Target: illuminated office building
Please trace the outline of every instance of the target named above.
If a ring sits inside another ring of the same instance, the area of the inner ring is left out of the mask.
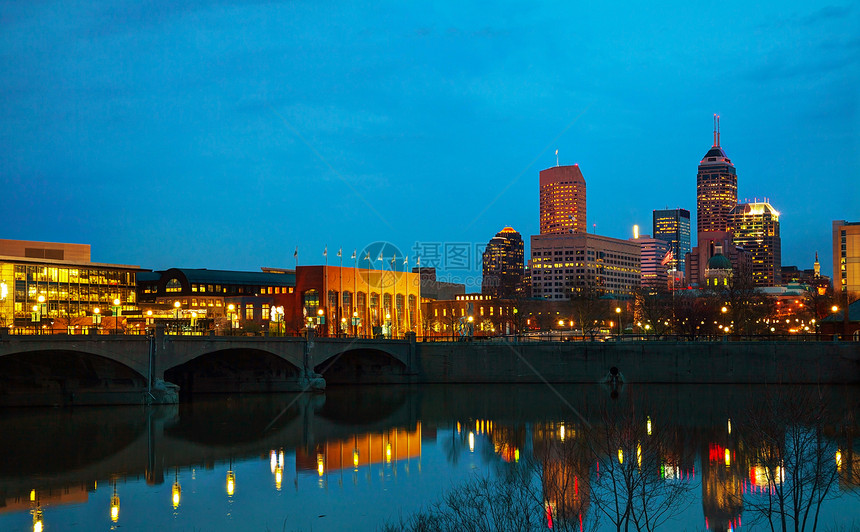
[[[646,287],[665,290],[668,285],[668,281],[667,270],[669,262],[668,258],[670,249],[670,244],[660,239],[652,238],[648,235],[641,235],[629,241],[640,245],[641,286]]]
[[[522,290],[522,286],[524,266],[524,245],[521,235],[511,227],[506,227],[490,240],[482,256],[482,293],[496,297],[505,298],[514,297],[516,293]]]
[[[685,271],[685,255],[691,251],[691,229],[690,212],[685,209],[677,209],[653,210],[653,238],[667,242],[672,254],[666,266],[668,270]]]
[[[848,292],[849,294],[860,292],[860,222],[848,222],[844,220],[837,220],[832,222],[833,268],[833,279],[834,291],[838,293]]]
[[[586,183],[578,165],[571,166],[557,166],[540,171],[539,177],[540,191],[540,234],[558,234],[587,233],[586,216]]]
[[[752,265],[751,269],[752,279],[756,286],[776,286],[781,284],[781,243],[779,229],[779,214],[768,202],[755,202],[736,205],[729,214],[729,231],[733,236],[733,243],[744,248],[751,256]]]
[[[90,246],[85,244],[58,243],[12,240],[0,240],[0,327],[55,329],[62,332],[83,332],[93,324],[96,308],[100,308],[101,316],[110,316],[118,309],[124,315],[137,312],[135,287],[136,276],[141,270],[139,266],[97,263],[91,261]],[[118,299],[121,303],[117,309],[113,302]]]
[[[697,182],[697,233],[718,231],[723,232],[728,231],[730,213],[737,203],[737,180],[736,169],[720,145],[719,118],[715,115],[714,143],[710,150],[705,154],[698,167]]]
[[[530,265],[532,293],[533,297],[553,300],[569,299],[573,292],[587,290],[606,295],[629,295],[640,286],[640,245],[634,242],[586,233],[560,235],[532,235]]]

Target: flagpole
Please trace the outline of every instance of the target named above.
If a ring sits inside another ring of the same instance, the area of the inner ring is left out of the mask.
[[[367,333],[368,327],[371,326],[372,318],[370,311],[371,295],[372,297],[370,282],[370,265],[371,261],[369,251],[366,255],[366,259],[368,263],[367,275],[365,276],[366,286],[365,308],[363,309],[363,313],[365,320],[363,331],[366,337]]]
[[[357,314],[357,294],[356,281],[357,259],[357,251],[355,249],[352,257],[354,260],[353,279],[354,283],[353,290],[353,296],[351,300],[351,308],[350,312],[351,314],[350,318],[352,321],[356,317],[358,317],[354,315]],[[357,323],[353,323],[354,336],[357,336]]]
[[[408,253],[404,260],[404,274],[406,289],[405,304],[407,316],[407,326],[409,331],[413,330],[412,329],[412,316],[410,311],[409,302],[409,293],[408,260]]]
[[[342,307],[343,297],[343,267],[342,252],[342,248],[339,248],[338,254],[340,261],[339,279],[340,281],[340,291],[338,297],[338,309],[340,316],[339,315],[338,327],[340,327],[340,323],[343,323]],[[338,337],[340,334],[340,329],[338,329]]]
[[[327,273],[327,244],[324,249],[325,264],[324,269],[324,284],[323,286],[325,306],[326,309],[325,314],[329,314],[330,309],[329,308],[330,302],[328,294]],[[326,329],[327,331],[329,326],[330,327],[329,323]]]
[[[421,321],[421,256],[416,256],[416,260],[414,261],[418,263],[418,300],[415,306],[415,315],[418,319],[418,328],[421,329],[421,335],[422,341],[424,338],[424,328],[423,323],[425,323]]]
[[[396,338],[400,332],[399,315],[397,311],[396,299],[397,295],[397,287],[396,264],[396,253],[392,258],[391,262],[392,268],[393,283],[392,298],[392,307],[391,312],[394,325],[394,334],[391,336]]]

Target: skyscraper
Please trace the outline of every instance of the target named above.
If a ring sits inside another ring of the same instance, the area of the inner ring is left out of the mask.
[[[517,292],[522,290],[524,267],[524,243],[519,233],[510,227],[505,227],[490,240],[483,254],[482,261],[482,293],[501,298],[513,298]]]
[[[855,294],[860,292],[860,222],[848,222],[844,220],[837,220],[832,222],[833,262],[833,281],[834,291],[838,294],[844,293]]]
[[[670,250],[670,244],[664,240],[660,239],[652,238],[648,235],[641,235],[629,240],[640,246],[640,256],[641,286],[646,287],[665,290],[668,285],[667,271],[669,266],[668,253]]]
[[[713,231],[719,231],[723,232],[728,230],[729,213],[737,205],[737,180],[736,169],[720,145],[719,116],[715,115],[714,143],[710,150],[705,154],[698,167],[697,182],[697,233]]]
[[[691,229],[690,212],[685,209],[679,209],[653,210],[653,232],[654,238],[669,243],[669,249],[672,255],[667,265],[668,270],[674,270],[685,271],[685,255],[691,251]]]
[[[751,254],[752,266],[752,280],[756,286],[776,286],[781,284],[781,244],[779,228],[779,214],[768,202],[755,202],[736,205],[729,214],[729,231],[733,236],[733,243],[742,247]]]
[[[558,234],[587,233],[586,216],[586,182],[577,164],[572,166],[557,166],[540,171],[539,177],[540,189],[540,234]]]

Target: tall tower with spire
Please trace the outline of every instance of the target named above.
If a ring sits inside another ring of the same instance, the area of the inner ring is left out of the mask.
[[[815,255],[815,259],[813,267],[814,271],[814,278],[817,278],[816,279],[820,277],[820,265],[818,256],[818,252],[816,250]]]
[[[729,213],[737,204],[737,179],[735,167],[720,146],[719,115],[714,114],[714,142],[712,147],[705,155],[698,166],[697,183],[697,233],[716,231],[727,232],[729,225]]]

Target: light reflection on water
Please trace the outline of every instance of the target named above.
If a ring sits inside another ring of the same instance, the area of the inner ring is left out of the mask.
[[[711,530],[748,529],[756,502],[780,489],[786,472],[778,466],[767,469],[743,421],[753,406],[767,400],[764,389],[741,386],[652,386],[637,388],[629,384],[615,399],[601,386],[557,386],[575,413],[544,386],[452,386],[331,388],[325,395],[303,396],[297,402],[294,395],[200,397],[177,406],[7,410],[0,415],[0,452],[4,458],[0,465],[0,530],[316,530],[376,530],[387,521],[407,516],[440,498],[443,492],[476,477],[502,475],[529,462],[540,465],[547,520],[580,520],[586,529],[597,512],[600,477],[625,464],[644,472],[653,458],[656,485],[685,484],[695,499],[666,525],[668,529]],[[825,504],[819,528],[852,525],[851,516],[860,514],[860,497],[843,495],[858,488],[860,469],[856,439],[858,391],[836,386],[813,390],[827,406],[828,417],[821,430],[829,446],[828,468],[835,474],[834,501]],[[605,448],[600,459],[571,457],[564,452],[633,409],[639,428],[620,431],[618,444],[609,435],[599,440]],[[782,395],[803,394],[811,388],[781,387]],[[658,437],[664,442],[655,453],[649,443]],[[562,483],[573,491],[558,492]]]

